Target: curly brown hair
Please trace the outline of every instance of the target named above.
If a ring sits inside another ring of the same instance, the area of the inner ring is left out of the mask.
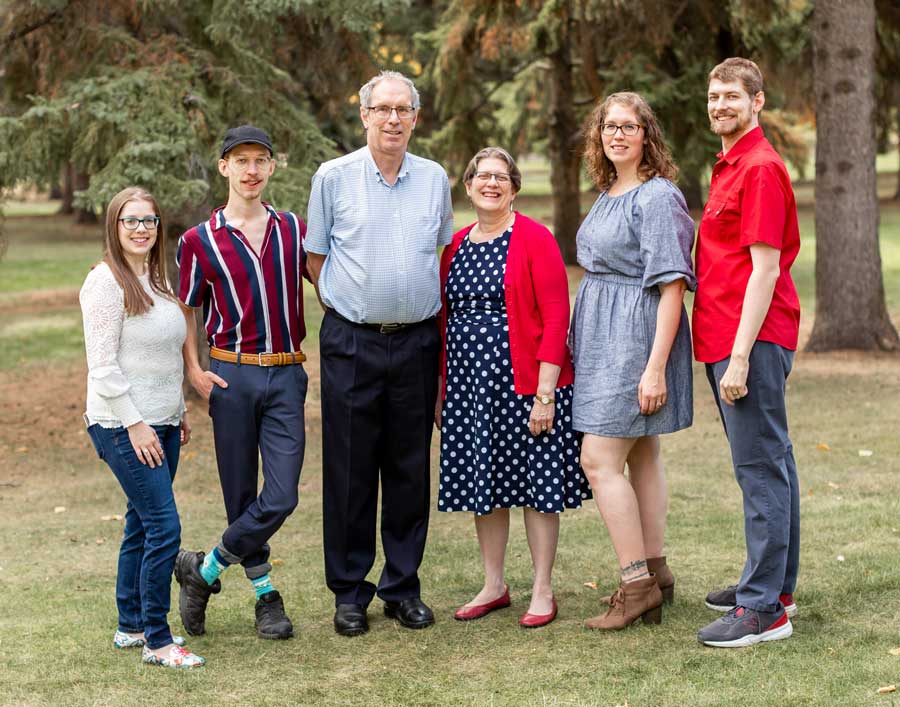
[[[616,169],[604,152],[601,131],[601,127],[611,106],[617,104],[632,109],[644,130],[643,156],[637,170],[640,180],[646,181],[656,176],[660,176],[673,181],[677,178],[678,170],[666,145],[658,122],[650,106],[642,96],[633,92],[618,92],[608,96],[592,110],[585,122],[583,130],[586,144],[585,157],[588,172],[597,188],[602,191],[609,189],[616,179]]]

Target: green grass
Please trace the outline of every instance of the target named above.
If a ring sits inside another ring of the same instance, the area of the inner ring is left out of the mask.
[[[320,315],[310,291],[307,296],[311,382],[307,408],[307,451],[302,478],[300,507],[273,540],[274,578],[295,623],[296,639],[269,643],[254,638],[252,591],[238,569],[229,570],[208,614],[208,634],[188,644],[209,661],[207,667],[187,674],[141,667],[138,653],[111,649],[115,627],[114,580],[121,521],[102,519],[124,511],[124,497],[107,468],[94,456],[80,423],[85,377],[79,313],[73,295],[99,250],[99,236],[55,218],[8,219],[9,252],[0,265],[0,400],[0,668],[0,704],[63,705],[222,704],[625,705],[896,705],[896,696],[875,694],[878,687],[900,682],[900,658],[888,652],[900,645],[900,586],[896,569],[900,546],[900,357],[850,354],[798,355],[787,398],[802,489],[802,555],[793,638],[747,650],[717,651],[697,645],[694,633],[716,615],[702,606],[705,592],[739,576],[743,555],[740,501],[722,431],[701,368],[695,367],[695,425],[663,441],[671,497],[666,551],[677,577],[676,600],[659,627],[636,626],[616,634],[586,633],[580,622],[601,610],[589,580],[605,591],[615,586],[616,562],[604,525],[593,506],[564,514],[554,582],[562,613],[545,630],[519,630],[515,618],[527,606],[531,567],[519,512],[514,512],[507,566],[514,607],[469,624],[453,622],[451,612],[480,588],[480,562],[470,514],[432,514],[423,572],[423,597],[437,612],[438,625],[423,631],[406,631],[383,617],[377,599],[370,608],[371,633],[351,640],[335,636],[331,626],[333,599],[325,587],[322,563],[321,454],[316,340]],[[186,548],[210,549],[225,525],[208,417],[201,402],[191,401],[195,442],[185,450],[175,486]],[[882,250],[888,301],[896,322],[900,315],[900,208],[882,208]],[[810,208],[802,209],[803,248],[794,272],[808,318],[813,298],[813,240]],[[539,217],[547,202],[528,195],[525,212]],[[173,629],[182,628],[174,610]],[[460,209],[457,224],[469,216]]]

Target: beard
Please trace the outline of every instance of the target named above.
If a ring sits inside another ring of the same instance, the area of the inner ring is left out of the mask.
[[[743,115],[739,112],[728,116],[729,120],[726,122],[720,122],[710,115],[710,128],[713,133],[720,136],[730,136],[744,132],[750,124],[750,120],[748,116]]]

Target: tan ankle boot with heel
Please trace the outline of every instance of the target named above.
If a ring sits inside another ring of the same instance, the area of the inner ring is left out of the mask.
[[[618,589],[609,599],[608,608],[604,614],[585,621],[585,628],[597,630],[620,630],[630,625],[639,618],[643,618],[644,623],[661,624],[663,597],[655,577],[652,573],[649,577],[631,582],[621,582]]]
[[[667,565],[665,556],[653,558],[647,558],[647,567],[649,572],[656,575],[657,581],[663,597],[663,601],[668,604],[673,603],[674,597],[675,577]]]

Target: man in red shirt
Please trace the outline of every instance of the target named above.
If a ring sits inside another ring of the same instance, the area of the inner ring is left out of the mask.
[[[708,110],[712,131],[722,137],[722,149],[712,173],[709,198],[701,220],[696,252],[697,293],[692,314],[695,357],[704,362],[730,445],[736,478],[743,494],[747,560],[738,584],[707,595],[706,606],[728,613],[699,631],[699,642],[716,647],[737,647],[790,637],[792,630],[789,616],[797,611],[792,596],[797,578],[799,550],[799,488],[785,410],[785,389],[797,344],[800,309],[790,270],[800,247],[795,199],[785,165],[759,128],[759,114],[765,104],[762,75],[754,61],[731,57],[715,67],[709,75]]]

